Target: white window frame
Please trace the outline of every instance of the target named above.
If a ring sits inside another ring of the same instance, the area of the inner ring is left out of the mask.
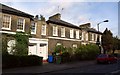
[[[32,32],[31,30],[31,34],[36,34],[37,24],[36,22],[33,22],[30,24],[34,23],[35,27],[35,31],[34,29],[35,32]],[[32,26],[33,25],[31,25],[31,26]]]
[[[94,41],[97,41],[98,35],[97,33],[96,35],[96,40]]]
[[[58,26],[53,26],[53,36],[58,36]]]
[[[65,28],[63,26],[61,29],[61,37],[65,37]]]
[[[61,43],[57,43],[56,46],[61,45],[63,45]]]
[[[88,41],[88,33],[86,33],[85,37],[86,35],[86,41]]]
[[[11,30],[11,16],[9,15],[4,14],[2,18],[2,23],[3,21],[3,17],[5,16],[9,16],[10,18],[9,28],[6,28],[2,26],[2,29],[9,30]]]
[[[94,41],[94,33],[92,33],[92,41]]]
[[[85,36],[83,35],[85,34],[83,30],[82,33],[82,37],[81,37],[83,41]]]
[[[18,25],[18,21],[19,19],[23,19],[23,29],[22,30],[17,28],[17,31],[21,31],[24,32],[25,30],[24,31],[25,27],[25,19],[20,17],[17,19],[17,27]]]
[[[70,38],[74,38],[74,29],[70,29]]]
[[[99,36],[99,40],[101,43],[101,39],[102,35],[98,34]]]
[[[77,44],[73,44],[73,48],[77,48]]]
[[[41,35],[46,35],[46,25],[44,23],[41,28]],[[45,31],[44,32],[42,28],[44,28]]]
[[[79,34],[79,30],[77,30],[76,33],[76,39],[77,39],[81,38],[79,37],[80,35]]]

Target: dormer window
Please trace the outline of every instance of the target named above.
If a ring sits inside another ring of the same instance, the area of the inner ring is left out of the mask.
[[[24,32],[25,24],[25,19],[23,18],[18,18],[17,25],[17,31],[21,31]]]
[[[31,34],[36,34],[36,29],[37,23],[33,22],[31,24]]]
[[[7,15],[3,15],[3,16],[2,20],[3,18],[2,23],[2,29],[10,30],[11,28],[11,16]]]

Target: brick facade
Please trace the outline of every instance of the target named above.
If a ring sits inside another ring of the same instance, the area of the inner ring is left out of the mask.
[[[35,18],[31,15],[24,13],[18,13],[21,11],[17,11],[15,8],[14,11],[10,12],[5,12],[7,11],[1,12],[0,11],[0,15],[2,12],[2,15],[10,15],[11,17],[11,25],[10,30],[1,29],[3,30],[1,31],[0,31],[3,35],[2,34],[3,39],[5,37],[12,39],[13,39],[11,35],[14,35],[17,30],[17,24],[18,18],[23,18],[25,19],[25,23],[24,32],[31,35],[29,39],[29,47],[28,54],[34,54],[39,56],[43,56],[44,58],[42,59],[47,60],[49,54],[51,54],[53,52],[56,45],[59,44],[63,45],[65,47],[70,48],[68,47],[73,47],[75,44],[77,47],[80,46],[82,44],[86,45],[87,44],[92,43],[96,43],[98,35],[102,36],[102,33],[98,32],[94,29],[90,28],[90,23],[84,24],[85,25],[80,25],[80,27],[77,26],[69,23],[62,20],[61,19],[61,14],[59,14],[59,13],[52,16],[46,21],[40,20]],[[31,24],[32,22],[36,23],[35,29],[36,27],[36,33],[34,34],[31,34],[31,28]],[[55,36],[53,36],[53,27],[55,26],[58,28],[55,31],[57,30],[57,35]],[[63,27],[65,30],[65,36],[61,36],[62,31],[61,30]],[[44,30],[42,26],[43,25],[45,25],[45,33],[46,34],[42,35],[42,30]],[[12,8],[5,6],[9,9],[4,9],[7,10]],[[73,34],[72,39],[70,36]],[[10,35],[5,35],[8,34]]]

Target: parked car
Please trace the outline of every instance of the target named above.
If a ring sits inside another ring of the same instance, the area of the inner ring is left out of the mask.
[[[98,55],[96,59],[97,63],[116,63],[117,61],[117,57],[116,57],[113,55],[103,54],[99,54],[101,55]]]

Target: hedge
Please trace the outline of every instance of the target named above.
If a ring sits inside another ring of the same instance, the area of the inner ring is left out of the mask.
[[[8,68],[20,67],[29,66],[42,65],[42,63],[43,57],[36,56],[34,55],[22,56],[8,55],[2,55],[2,67],[3,69]]]
[[[69,62],[73,61],[77,61],[81,60],[79,61],[84,60],[94,60],[99,53],[99,51],[100,51],[98,46],[95,44],[89,44],[85,45],[81,45],[77,48],[67,48],[62,45],[60,45],[56,46],[54,50],[54,55],[53,55],[55,59],[56,54],[55,56],[55,54],[58,53],[60,54],[61,58],[61,63]]]
[[[100,54],[99,53],[99,47],[97,45],[91,44],[87,44],[89,45],[83,45],[76,49],[75,55],[78,60],[91,60],[96,58],[96,55]]]

